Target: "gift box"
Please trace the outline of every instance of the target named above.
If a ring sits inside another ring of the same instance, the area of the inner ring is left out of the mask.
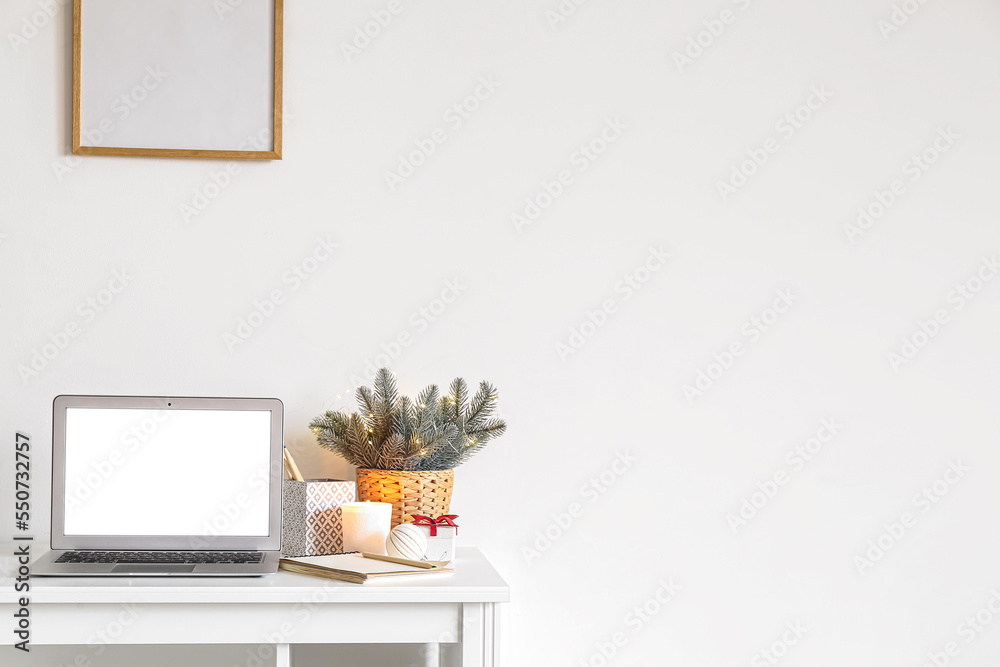
[[[282,556],[293,557],[343,553],[344,546],[342,513],[341,504],[356,501],[356,489],[354,481],[338,480],[283,480],[282,493]]]
[[[421,529],[427,538],[427,549],[424,556],[427,561],[452,561],[455,555],[456,539],[459,530],[456,521],[459,515],[444,515],[434,518],[415,514],[413,524]]]

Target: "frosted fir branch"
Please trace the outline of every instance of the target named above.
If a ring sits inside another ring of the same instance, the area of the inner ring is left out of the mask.
[[[357,467],[396,470],[438,470],[456,467],[483,449],[488,442],[503,434],[506,428],[505,421],[492,417],[499,397],[496,388],[484,380],[475,395],[470,401],[468,387],[463,378],[455,378],[450,385],[450,394],[442,397],[437,385],[430,385],[417,394],[416,401],[399,394],[395,378],[387,368],[381,368],[376,375],[373,388],[359,387],[356,394],[360,411],[355,413],[329,411],[312,420],[310,426],[316,434],[319,445],[338,454]]]

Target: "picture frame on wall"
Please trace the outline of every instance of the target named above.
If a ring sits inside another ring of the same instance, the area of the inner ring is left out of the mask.
[[[78,155],[133,156],[266,160],[281,160],[282,143],[282,56],[283,0],[74,0],[73,38],[72,153]]]

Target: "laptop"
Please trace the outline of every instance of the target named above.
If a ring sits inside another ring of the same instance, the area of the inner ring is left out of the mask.
[[[283,405],[277,398],[140,397],[61,395],[53,400],[53,439],[51,549],[32,566],[33,576],[259,576],[276,572],[280,556]]]

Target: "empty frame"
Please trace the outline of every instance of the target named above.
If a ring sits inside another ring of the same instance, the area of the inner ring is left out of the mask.
[[[281,160],[282,98],[282,26],[283,0],[74,0],[72,141],[74,154]]]

